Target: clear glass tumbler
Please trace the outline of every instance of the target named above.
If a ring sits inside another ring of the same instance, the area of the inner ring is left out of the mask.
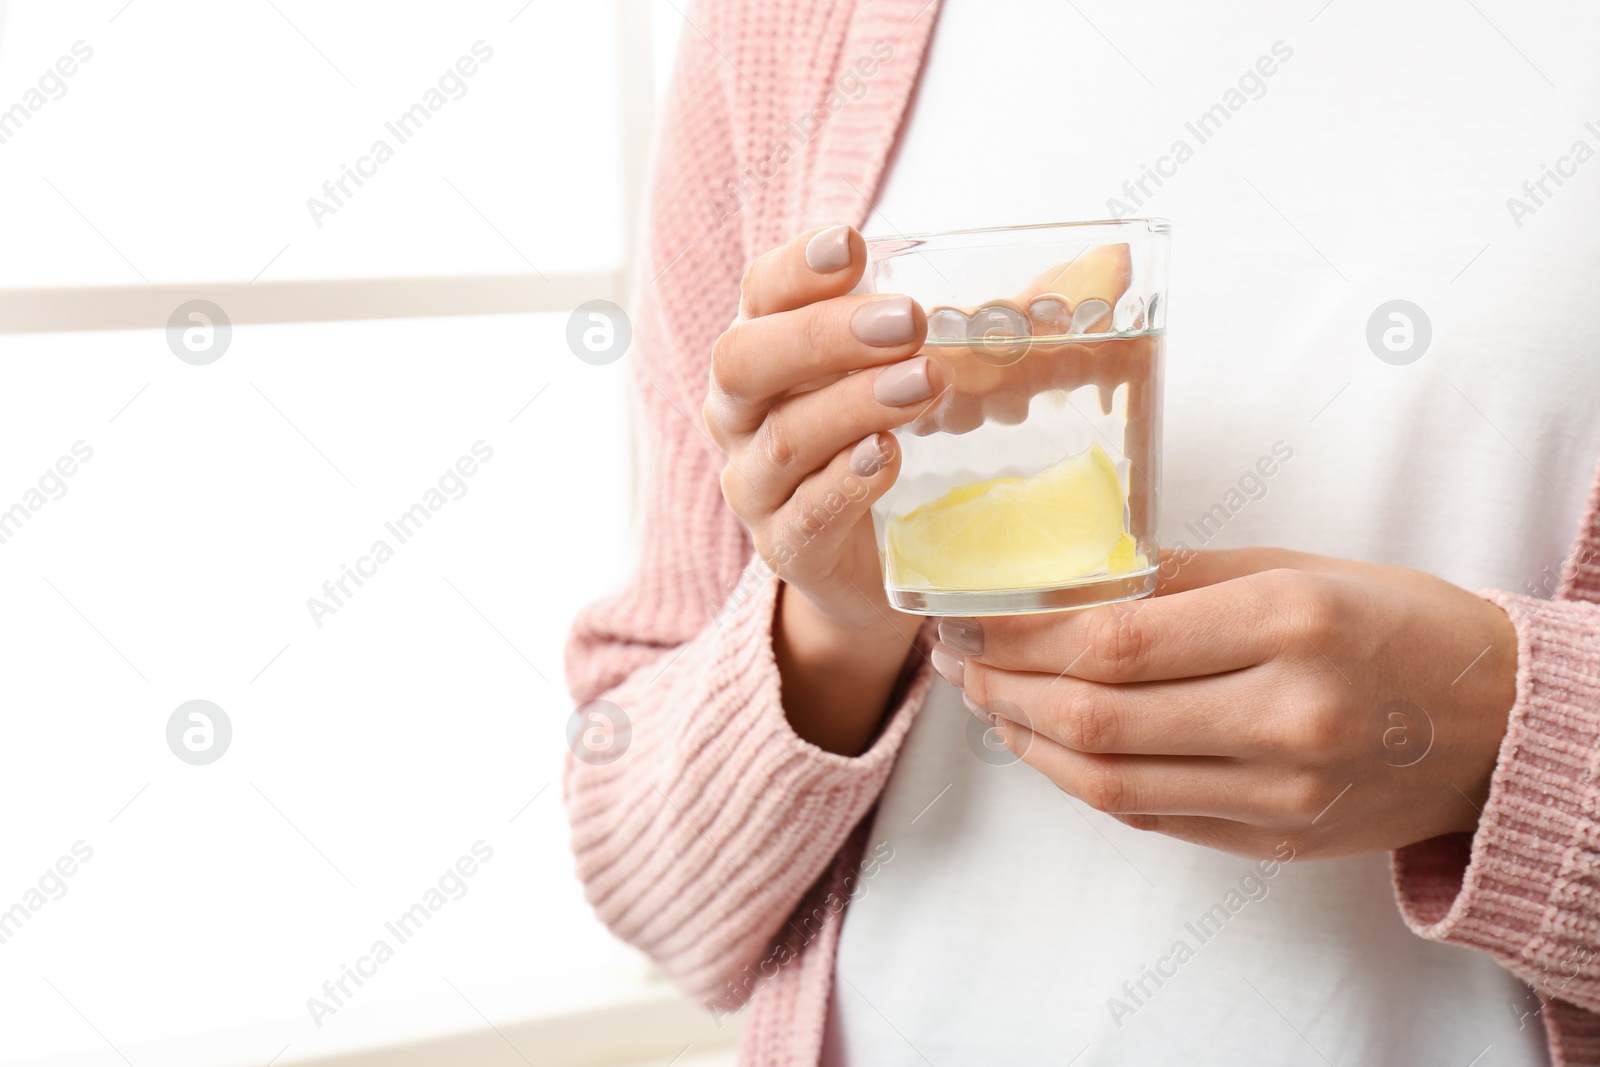
[[[1142,218],[960,231],[868,239],[867,291],[908,294],[925,309],[930,327],[923,352],[943,369],[946,386],[913,421],[893,433],[903,461],[896,483],[874,506],[873,515],[889,602],[901,610],[928,615],[1009,614],[1085,607],[1145,597],[1156,586],[1162,392],[1169,224],[1163,219]]]

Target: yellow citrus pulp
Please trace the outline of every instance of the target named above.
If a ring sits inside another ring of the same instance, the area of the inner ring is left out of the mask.
[[[1147,565],[1125,527],[1125,495],[1114,464],[1097,443],[1088,450],[1027,477],[1003,477],[964,485],[888,523],[886,533],[887,578],[894,587],[954,590],[990,590],[1056,586],[1097,574],[1123,574]]]

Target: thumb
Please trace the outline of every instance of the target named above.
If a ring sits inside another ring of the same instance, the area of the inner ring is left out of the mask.
[[[1263,571],[1281,568],[1314,570],[1317,557],[1280,548],[1258,546],[1219,550],[1196,550],[1178,546],[1160,551],[1156,596],[1169,595],[1216,584]]]

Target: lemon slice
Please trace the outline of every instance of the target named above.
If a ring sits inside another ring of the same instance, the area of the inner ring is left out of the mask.
[[[991,590],[1055,586],[1099,574],[1121,574],[1144,567],[1145,561],[1125,527],[1125,494],[1114,464],[1097,443],[1090,449],[1028,477],[1004,477],[963,485],[901,517],[890,520],[885,531],[888,580],[894,587],[952,590]]]

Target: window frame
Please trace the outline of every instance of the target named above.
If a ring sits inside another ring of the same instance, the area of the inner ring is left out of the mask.
[[[534,313],[566,313],[588,300],[605,299],[626,307],[641,222],[658,105],[651,0],[613,0],[617,16],[621,182],[622,259],[613,270],[526,272],[463,275],[355,276],[344,278],[30,287],[0,286],[0,335],[166,328],[173,308],[192,299],[205,299],[227,308],[231,325],[364,321]],[[611,1003],[575,1015],[533,1016],[482,1028],[381,1047],[363,1048],[317,1060],[329,1067],[375,1067],[403,1062],[471,1062],[510,1041],[515,1048],[539,1049],[562,1062],[623,1063],[679,1057],[692,1046],[699,1055],[723,1053],[731,1061],[742,1019],[717,1021],[672,991],[658,972]],[[8,0],[0,0],[0,46],[5,42],[9,12]]]
[[[656,108],[651,0],[612,0],[616,9],[622,202],[615,206],[622,220],[622,262],[612,271],[515,272],[477,275],[356,276],[345,278],[252,282],[147,283],[91,286],[0,287],[0,334],[165,328],[173,307],[191,299],[205,299],[227,308],[231,325],[369,320],[570,311],[587,300],[604,299],[626,306],[640,219]],[[5,40],[8,0],[0,0],[0,46]]]

